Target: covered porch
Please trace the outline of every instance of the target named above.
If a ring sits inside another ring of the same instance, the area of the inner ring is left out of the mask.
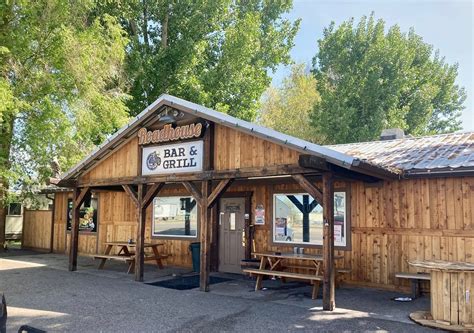
[[[136,281],[144,281],[145,244],[145,233],[147,221],[151,219],[149,207],[153,200],[168,190],[174,190],[178,188],[194,198],[199,208],[199,240],[201,244],[200,261],[200,291],[209,291],[210,273],[219,271],[219,240],[219,216],[218,205],[219,199],[233,194],[246,193],[250,198],[254,195],[258,195],[259,189],[268,186],[287,184],[298,188],[315,198],[312,204],[319,203],[323,208],[323,244],[321,252],[322,256],[323,308],[327,310],[333,310],[335,306],[335,272],[334,219],[334,183],[352,181],[378,182],[379,178],[354,171],[343,170],[323,159],[301,154],[298,165],[285,165],[273,167],[234,170],[225,172],[210,170],[199,174],[145,177],[136,177],[132,179],[103,179],[99,182],[77,182],[75,187],[73,201],[73,220],[69,253],[69,271],[77,270],[77,263],[79,228],[79,208],[93,191],[126,193],[135,210],[137,229],[136,234],[129,234],[130,238],[136,240],[134,274]],[[243,259],[251,259],[255,250],[254,228],[251,222],[255,216],[248,216],[243,234],[243,242],[245,249]],[[309,218],[303,219],[303,232],[309,232]],[[274,251],[288,251],[288,246],[272,247]],[[249,188],[250,183],[253,187],[253,191],[241,192],[242,189]],[[165,255],[174,256],[173,252]],[[251,214],[253,210],[246,208]]]

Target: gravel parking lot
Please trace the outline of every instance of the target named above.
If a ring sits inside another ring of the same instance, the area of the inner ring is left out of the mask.
[[[78,272],[67,272],[67,257],[62,255],[29,253],[25,255],[0,257],[0,292],[4,292],[7,300],[9,315],[7,325],[8,332],[16,332],[21,325],[25,324],[52,332],[221,332],[286,332],[290,331],[317,332],[420,332],[429,330],[411,322],[407,317],[410,312],[429,308],[429,300],[426,296],[409,303],[401,303],[390,300],[399,293],[357,288],[342,288],[336,291],[337,311],[323,313],[320,299],[310,300],[310,287],[299,284],[281,285],[279,281],[265,281],[266,290],[253,292],[253,281],[239,277],[223,283],[211,285],[211,292],[205,294],[195,289],[182,291],[157,287],[133,281],[133,276],[125,273],[125,266],[111,263],[103,272],[96,269],[96,263],[90,258],[80,258]],[[146,266],[146,281],[169,278],[171,274],[188,274],[186,270],[165,269],[159,272],[152,266]]]

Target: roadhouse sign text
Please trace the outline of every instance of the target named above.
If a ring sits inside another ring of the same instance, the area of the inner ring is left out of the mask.
[[[138,145],[144,145],[154,143],[158,143],[178,140],[185,139],[197,138],[201,136],[203,129],[202,123],[192,123],[192,124],[174,127],[170,124],[165,125],[161,130],[148,131],[146,128],[141,128],[138,132]]]
[[[150,175],[174,173],[178,173],[202,171],[202,167],[203,141],[192,141],[169,145],[159,146],[151,146],[143,148],[142,163],[142,175]]]

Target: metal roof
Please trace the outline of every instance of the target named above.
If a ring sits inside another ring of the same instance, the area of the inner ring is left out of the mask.
[[[216,111],[205,107],[167,94],[163,94],[154,102],[113,135],[100,145],[75,166],[60,176],[61,180],[73,179],[82,173],[90,169],[109,153],[128,140],[141,125],[152,119],[155,115],[155,111],[160,109],[164,106],[168,106],[227,127],[231,127],[235,129],[261,138],[296,150],[304,154],[315,155],[324,158],[329,162],[342,167],[349,169],[353,168],[359,171],[370,170],[370,172],[376,172],[394,174],[393,170],[383,168],[376,165],[369,165],[358,160],[358,158],[338,151],[332,148],[319,145],[302,140],[253,123],[248,122]]]
[[[393,168],[401,170],[407,175],[434,173],[443,173],[452,174],[459,172],[474,171],[474,132],[463,132],[420,137],[408,137],[400,139],[346,144],[332,145],[326,147],[337,151],[386,168]]]

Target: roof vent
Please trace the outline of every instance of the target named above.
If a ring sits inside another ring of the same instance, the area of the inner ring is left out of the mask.
[[[394,128],[390,129],[386,129],[382,130],[382,132],[380,136],[380,140],[386,140],[401,139],[405,137],[404,132],[402,129],[398,128]]]

